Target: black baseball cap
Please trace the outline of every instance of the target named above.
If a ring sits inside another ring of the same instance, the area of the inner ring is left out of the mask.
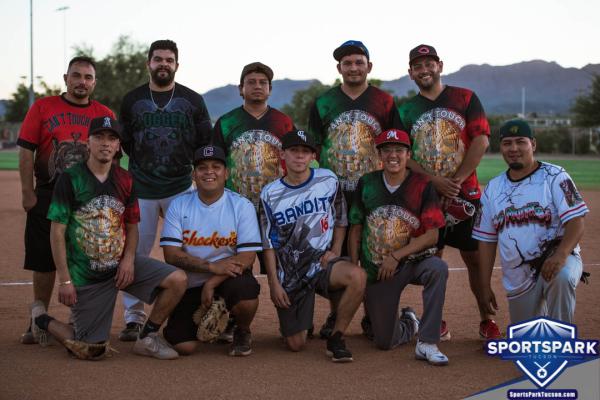
[[[507,137],[526,137],[532,139],[535,137],[531,128],[527,122],[521,119],[514,119],[506,122],[501,126],[500,131],[500,139]]]
[[[257,72],[265,74],[267,76],[269,83],[271,83],[274,75],[273,70],[268,66],[260,62],[254,62],[244,66],[242,71],[240,79],[240,85],[243,85],[243,81],[245,76],[253,72]]]
[[[368,61],[370,59],[368,50],[364,44],[360,41],[352,40],[348,40],[334,50],[333,55],[334,59],[339,62],[345,56],[352,54],[358,54],[365,55]]]
[[[412,49],[409,54],[409,65],[411,65],[414,60],[420,57],[428,56],[433,58],[437,61],[440,60],[434,47],[425,44],[421,44]]]
[[[200,161],[207,160],[217,160],[223,162],[226,166],[226,158],[224,150],[220,147],[211,145],[207,145],[199,148],[195,151],[194,156],[194,166],[197,166]]]
[[[313,152],[317,153],[317,147],[312,138],[309,134],[304,131],[300,130],[294,130],[285,134],[282,138],[282,149],[284,150],[294,146],[304,146],[310,148]]]
[[[118,121],[114,119],[109,116],[95,118],[91,120],[88,132],[88,136],[90,136],[103,131],[109,131],[113,133],[121,140],[122,138],[122,130],[121,126]]]

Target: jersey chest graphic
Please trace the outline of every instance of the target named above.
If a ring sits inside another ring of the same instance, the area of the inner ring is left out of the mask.
[[[410,212],[402,207],[391,205],[388,205],[379,207],[369,214],[366,220],[369,234],[367,238],[367,245],[374,264],[380,265],[385,257],[395,250],[403,247],[409,243],[411,232],[420,227],[419,219]]]

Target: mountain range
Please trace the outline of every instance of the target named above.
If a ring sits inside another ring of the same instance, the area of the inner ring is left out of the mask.
[[[539,60],[532,60],[504,66],[480,65],[467,65],[455,72],[442,76],[442,83],[451,85],[466,87],[476,92],[488,114],[515,114],[521,112],[522,91],[525,87],[525,111],[546,115],[558,115],[568,113],[576,97],[589,91],[594,74],[600,74],[600,64],[589,64],[581,68],[565,68],[556,63]],[[237,85],[227,85],[208,91],[203,95],[211,116],[215,118],[242,104]],[[290,102],[295,92],[307,88],[316,80],[296,80],[284,79],[273,81],[273,90],[268,103],[277,109]],[[417,90],[416,86],[408,76],[403,76],[398,79],[382,82],[382,88],[398,96],[404,96],[411,90]]]

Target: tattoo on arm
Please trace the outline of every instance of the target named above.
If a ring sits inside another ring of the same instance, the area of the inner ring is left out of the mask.
[[[176,255],[172,261],[173,265],[185,271],[190,272],[209,272],[208,266],[209,262],[205,260],[200,259],[188,256],[189,255]]]

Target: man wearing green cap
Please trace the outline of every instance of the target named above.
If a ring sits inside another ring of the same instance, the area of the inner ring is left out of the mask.
[[[538,161],[534,157],[536,143],[532,130],[524,120],[510,120],[500,128],[500,150],[510,169],[489,182],[481,198],[482,208],[476,219],[472,237],[479,241],[479,253],[481,269],[481,289],[480,306],[493,315],[498,307],[490,282],[498,243],[503,273],[503,282],[508,298],[510,316],[512,324],[538,316],[548,316],[554,319],[572,323],[575,307],[575,288],[582,274],[582,264],[578,244],[584,233],[584,217],[588,212],[588,208],[569,175],[562,167]]]

